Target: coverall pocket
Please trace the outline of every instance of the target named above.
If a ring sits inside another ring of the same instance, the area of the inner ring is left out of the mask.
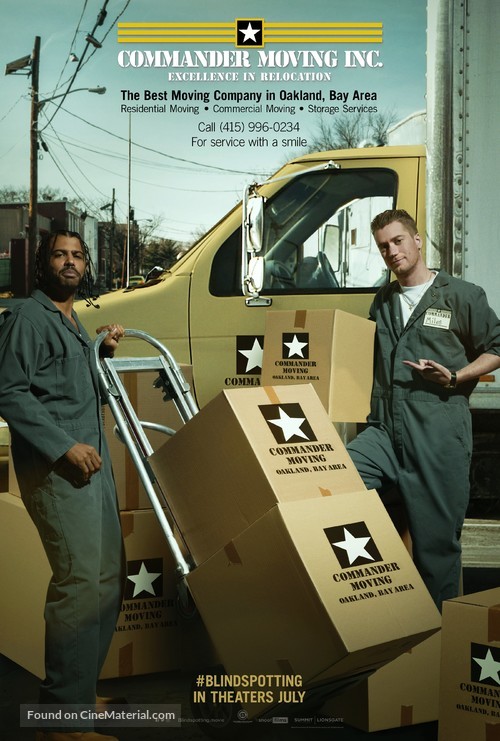
[[[50,477],[47,480],[47,486],[34,491],[32,495],[29,510],[32,519],[38,530],[45,551],[56,582],[61,581],[67,577],[71,570],[71,556],[67,546],[56,497],[52,495]]]
[[[87,361],[83,355],[79,355],[56,360],[55,364],[56,374],[56,396],[59,400],[59,404],[74,404],[75,400],[82,399],[91,383],[90,375]]]
[[[417,331],[417,341],[415,354],[417,358],[431,358],[437,362],[442,363],[448,367],[450,361],[450,357],[454,358],[456,354],[456,338],[452,331],[435,327],[418,326]]]
[[[449,422],[450,428],[450,434],[454,434],[462,447],[468,463],[470,466],[472,451],[472,423],[470,413],[466,406],[458,403],[442,404],[443,411]]]

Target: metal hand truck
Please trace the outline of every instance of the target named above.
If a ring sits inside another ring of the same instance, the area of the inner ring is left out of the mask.
[[[165,401],[172,400],[183,422],[188,422],[199,410],[179,366],[170,352],[164,345],[143,331],[127,329],[124,336],[145,341],[160,352],[159,357],[118,358],[100,358],[99,353],[100,347],[108,332],[104,331],[96,339],[94,348],[101,392],[108,404],[116,422],[115,432],[128,450],[168,543],[176,565],[179,608],[185,617],[193,617],[196,612],[184,578],[194,567],[183,555],[164,509],[170,510],[167,499],[160,486],[148,461],[154,451],[144,431],[148,429],[163,433],[169,436],[176,434],[174,430],[163,425],[140,420],[128,397],[127,392],[119,374],[131,372],[158,371],[158,378],[153,385],[162,390]],[[212,727],[208,724],[202,724],[202,729],[209,735],[219,739],[234,737],[233,721],[239,718],[237,706],[227,704],[212,705],[208,702],[195,707],[202,719],[223,718],[225,722]],[[320,707],[331,696],[372,673],[368,672],[357,677],[324,683],[307,691],[303,710],[310,712],[312,708]],[[287,706],[273,706],[266,715],[287,711]],[[217,666],[213,671],[225,673],[223,667]]]
[[[161,390],[165,401],[172,400],[183,423],[189,421],[199,410],[179,366],[168,349],[157,340],[141,330],[127,329],[124,337],[138,339],[144,341],[159,351],[160,355],[156,357],[111,357],[100,357],[99,353],[102,342],[109,332],[104,331],[96,339],[94,349],[101,393],[108,404],[116,422],[115,433],[127,448],[162,529],[174,559],[178,581],[178,591],[180,607],[186,610],[190,601],[184,579],[192,567],[183,554],[177,541],[170,523],[165,513],[165,508],[170,512],[168,501],[157,481],[148,460],[154,451],[144,430],[149,429],[171,436],[175,431],[169,427],[156,423],[140,420],[128,397],[124,384],[119,374],[134,372],[158,371],[159,376],[153,385]]]

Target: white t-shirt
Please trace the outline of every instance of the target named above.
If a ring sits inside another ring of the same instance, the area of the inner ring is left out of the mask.
[[[411,315],[429,287],[431,286],[436,276],[436,272],[434,270],[430,279],[423,284],[408,287],[400,285],[400,302],[403,321],[405,327]]]

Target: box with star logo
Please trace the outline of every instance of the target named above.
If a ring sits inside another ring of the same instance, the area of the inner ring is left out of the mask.
[[[439,725],[439,741],[492,741],[500,738],[500,588],[494,588],[480,593],[470,594],[443,602],[443,612]]]
[[[151,672],[175,670],[185,665],[189,647],[180,625],[176,605],[176,587],[175,564],[153,510],[142,510],[135,512],[122,512],[121,517],[128,573],[121,610],[108,655],[101,674],[102,678],[142,674]],[[0,561],[5,564],[12,561],[12,553],[23,554],[15,562],[15,567],[2,569],[0,573],[0,589],[4,597],[0,604],[0,653],[40,678],[44,676],[44,640],[45,626],[43,614],[46,592],[51,573],[49,564],[36,529],[27,512],[21,499],[9,493],[0,493]]]
[[[373,363],[375,324],[361,317],[339,310],[300,310],[296,311],[267,311],[262,364],[262,385],[276,385],[306,383],[312,383],[333,422],[364,422],[369,412],[373,373]]]
[[[188,575],[187,581],[203,620],[220,656],[226,672],[230,677],[292,675],[300,691],[331,682],[332,691],[353,683],[407,651],[436,632],[440,626],[440,615],[376,492],[366,490],[316,499],[279,503]],[[260,702],[256,692],[244,707],[249,716],[260,714],[280,698],[278,688],[258,685],[270,693]]]
[[[181,663],[180,648],[180,628],[176,606],[176,585],[174,561],[153,510],[122,511],[120,515],[124,540],[127,565],[127,575],[120,614],[115,629],[115,633],[100,678],[134,675],[180,668]]]
[[[166,496],[180,530],[196,563],[201,563],[279,502],[329,497],[344,492],[365,490],[364,485],[313,387],[309,384],[301,386],[262,387],[224,391],[208,404],[152,456],[150,463]]]

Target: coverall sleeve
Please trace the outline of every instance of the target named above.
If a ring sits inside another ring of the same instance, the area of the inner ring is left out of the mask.
[[[471,348],[466,348],[471,352],[474,357],[478,356],[483,353],[487,353],[500,356],[500,321],[494,311],[490,307],[484,290],[476,286],[477,292],[476,300],[469,303],[469,341],[471,344]]]
[[[66,453],[76,442],[66,431],[57,425],[44,406],[42,399],[47,393],[46,382],[51,376],[50,348],[30,321],[18,315],[13,315],[3,324],[0,334],[0,414],[8,424],[12,432],[25,440],[52,464]],[[38,378],[42,371],[43,383],[38,384]],[[55,379],[52,378],[53,389],[55,393]]]

